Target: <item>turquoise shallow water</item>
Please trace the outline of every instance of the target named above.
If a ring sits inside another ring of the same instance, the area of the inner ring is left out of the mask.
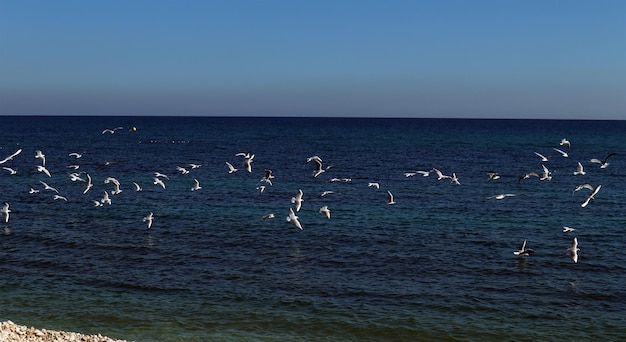
[[[624,238],[626,183],[626,121],[230,118],[60,117],[1,117],[0,159],[22,148],[22,153],[3,165],[17,169],[17,175],[0,172],[1,202],[10,202],[11,216],[0,237],[0,319],[42,328],[97,333],[137,341],[230,341],[407,340],[618,340],[626,334],[626,308]],[[298,188],[303,190],[305,200],[298,216],[304,228],[302,232],[285,219]],[[519,179],[525,172],[542,170],[535,151],[548,156],[553,180]],[[405,172],[436,168],[447,174],[457,173],[461,186],[430,176],[405,177]],[[84,183],[69,180],[69,164],[78,164],[95,182],[90,191],[82,195]],[[113,189],[106,177],[117,177],[124,192],[111,196],[112,204],[96,208],[92,202]],[[589,207],[580,206],[588,191],[571,192],[582,182],[603,187]],[[315,166],[305,159],[316,154],[332,167],[315,179],[312,175]],[[52,178],[36,171],[35,150],[43,150]],[[522,259],[512,253],[525,238],[536,254]],[[575,235],[581,248],[578,264],[568,257],[567,248]],[[276,176],[261,195],[256,189],[267,167]],[[553,150],[565,136],[573,143],[568,159]],[[617,152],[605,170],[588,161],[611,153]],[[252,173],[245,172],[239,152],[254,153]],[[169,175],[166,190],[153,184],[155,170]],[[55,187],[68,201],[55,201],[40,181]],[[203,164],[184,175],[175,169],[190,163]],[[501,201],[484,199],[499,193],[520,194]],[[573,176],[577,160],[584,164],[587,175]],[[152,211],[156,219],[149,230],[141,219]],[[317,211],[324,204],[333,211],[330,221]],[[386,190],[392,191],[398,204],[387,205]],[[225,161],[232,162],[240,171],[229,175]],[[501,180],[487,181],[489,171],[499,172]],[[113,134],[101,134],[103,128],[124,127]],[[194,177],[204,188],[191,192]],[[576,227],[576,231],[564,235],[562,226]],[[134,192],[133,181],[143,186],[143,192]],[[84,154],[79,160],[68,155],[71,151]],[[367,186],[369,182],[380,182],[379,190]],[[275,213],[275,219],[261,220],[267,213]],[[29,184],[41,191],[29,195]],[[336,192],[320,198],[322,191]]]

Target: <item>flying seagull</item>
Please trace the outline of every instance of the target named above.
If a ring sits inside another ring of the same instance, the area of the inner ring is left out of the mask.
[[[7,223],[8,223],[9,219],[9,214],[11,211],[9,208],[9,203],[7,202],[5,202],[3,207],[0,211],[4,216],[4,222]]]
[[[600,168],[605,168],[609,165],[608,160],[610,158],[616,154],[615,152],[611,152],[613,153],[609,153],[604,159],[600,160],[594,158],[589,161],[593,163],[598,163],[600,164]]]
[[[148,229],[151,228],[153,221],[153,212],[150,212],[147,216],[143,218],[143,222],[145,222],[147,223],[147,227]]]
[[[583,165],[579,162],[577,162],[577,170],[572,174],[577,175],[584,175],[587,173],[584,170]]]
[[[519,249],[519,250],[512,252],[516,255],[523,256],[528,256],[533,253],[534,253],[534,250],[532,249],[528,249],[526,248],[527,240],[525,239]]]
[[[13,160],[14,157],[18,155],[22,152],[22,149],[18,149],[17,151],[4,159],[0,161],[0,164],[3,164],[7,162],[8,161]]]
[[[389,191],[387,191],[388,203],[386,204],[391,205],[393,205],[397,203],[395,202],[393,194]]]
[[[287,221],[290,222],[292,222],[295,226],[301,230],[303,230],[303,228],[302,226],[292,208],[289,208],[289,216],[287,217]]]
[[[595,187],[590,195],[581,203],[581,207],[586,207],[590,202],[592,200],[596,197],[593,197],[598,193],[601,187],[601,185],[599,185]]]
[[[329,208],[327,208],[329,207],[325,205],[319,209],[319,213],[321,213],[325,215],[328,219],[330,219],[331,213]]]
[[[578,262],[578,251],[580,251],[580,249],[578,247],[578,242],[576,237],[574,237],[569,248],[568,249],[569,254],[572,260],[576,263]]]
[[[301,197],[303,197],[303,191],[300,189],[299,188],[298,192],[295,197],[293,197],[290,201],[296,205],[296,212],[300,211],[302,204],[302,202],[305,200]]]

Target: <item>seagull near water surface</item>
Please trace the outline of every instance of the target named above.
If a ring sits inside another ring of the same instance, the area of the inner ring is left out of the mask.
[[[525,239],[518,250],[513,252],[515,255],[524,256],[528,256],[533,253],[535,252],[533,251],[535,250],[526,248],[527,240]]]

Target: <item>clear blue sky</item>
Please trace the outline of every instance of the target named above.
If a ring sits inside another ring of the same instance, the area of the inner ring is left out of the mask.
[[[244,0],[166,1],[0,0],[0,115],[190,115],[215,116],[343,116],[493,118],[626,119],[626,1],[486,0],[373,1],[365,0]]]

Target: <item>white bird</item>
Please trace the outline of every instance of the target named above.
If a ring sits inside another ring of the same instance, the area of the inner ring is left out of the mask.
[[[302,204],[302,202],[305,200],[301,197],[303,197],[303,191],[300,189],[299,188],[298,192],[295,197],[293,197],[290,201],[296,205],[296,212],[300,211]]]
[[[429,173],[433,170],[429,171],[417,170],[419,171],[415,171],[420,174],[424,177],[427,177],[431,174]]]
[[[324,197],[331,194],[335,194],[335,192],[333,191],[324,191],[318,196],[320,197]]]
[[[76,170],[80,168],[80,165],[72,164],[74,165],[67,165],[66,168],[70,168]]]
[[[406,178],[415,176],[418,173],[416,172],[405,172],[404,175]]]
[[[327,207],[329,206],[324,205],[319,209],[319,213],[325,214],[324,215],[328,218],[326,219],[330,219],[331,213],[329,208]]]
[[[396,204],[395,200],[394,202],[394,197],[392,193],[388,190],[387,192],[388,202],[387,204],[390,205]]]
[[[142,188],[138,183],[134,182],[132,183],[135,185],[135,189],[137,192],[142,191]]]
[[[111,205],[111,200],[107,191],[104,191],[103,196],[102,200],[101,198],[101,203],[105,203],[109,205]]]
[[[273,186],[271,179],[275,178],[276,177],[271,174],[273,173],[271,169],[266,169],[264,170],[265,174],[264,177],[259,181],[262,181],[267,183],[271,186]]]
[[[230,174],[238,171],[239,170],[232,165],[232,164],[226,161],[227,162],[225,162],[229,169],[228,173]]]
[[[564,226],[563,229],[563,233],[568,233],[576,230],[575,228]]]
[[[181,174],[186,175],[184,174],[189,174],[189,170],[188,170],[185,168],[178,166],[176,168]]]
[[[516,255],[524,256],[528,256],[533,253],[534,253],[534,250],[526,248],[527,240],[525,239],[519,249],[519,250],[512,252]]]
[[[41,150],[36,150],[36,153],[34,158],[39,159],[42,161],[42,166],[45,166],[46,162],[45,156],[42,152]]]
[[[560,143],[559,145],[562,146],[567,146],[568,153],[570,150],[571,152],[571,145],[570,141],[569,141],[565,138],[563,138]]]
[[[39,182],[44,186],[44,190],[50,190],[56,192],[58,195],[59,191],[58,190],[50,186],[46,183],[42,181]]]
[[[201,167],[203,165],[199,164],[190,163],[187,165],[191,167],[191,169],[196,169]]]
[[[298,218],[291,207],[289,209],[289,216],[287,217],[287,221],[290,222],[292,222],[295,226],[301,230],[303,230],[303,228]]]
[[[9,167],[3,167],[1,168],[9,172],[10,175],[14,175],[18,172],[17,171]]]
[[[49,177],[51,177],[51,175],[49,171],[43,166],[37,166],[37,170],[38,172],[42,172],[48,176]]]
[[[380,184],[377,182],[370,182],[369,184],[368,182],[368,187],[373,187],[377,189],[381,188],[380,187]]]
[[[460,183],[455,173],[453,171],[451,178],[450,176],[451,182],[452,183],[458,185],[460,185]]]
[[[246,169],[248,173],[251,173],[252,171],[252,166],[251,166],[255,156],[253,153],[251,156],[244,159],[243,165]]]
[[[540,180],[542,181],[546,180],[550,181],[552,179],[551,172],[546,166],[542,164],[543,173],[540,176]]]
[[[588,184],[583,184],[578,186],[572,191],[575,192],[576,192],[583,189],[587,189],[593,191],[594,189],[594,187],[592,185]]]
[[[584,175],[587,173],[584,170],[583,165],[579,162],[577,162],[577,170],[572,174],[577,175]]]
[[[326,169],[324,169],[322,163],[322,159],[318,156],[307,157],[307,163],[311,161],[312,161],[316,164],[316,168],[314,172],[313,173],[313,177],[317,177],[318,176],[326,171]]]
[[[441,171],[435,168],[433,168],[432,171],[434,171],[437,175],[437,180],[449,179],[452,177],[443,174]]]
[[[67,202],[67,198],[63,196],[56,194],[55,194],[53,198],[55,200],[62,200]]]
[[[38,193],[39,193],[39,190],[36,189],[31,186],[29,188],[29,194]]]
[[[101,134],[111,134],[115,133],[115,131],[122,129],[124,128],[122,127],[115,127],[117,128],[109,129],[104,129]]]
[[[0,211],[4,216],[4,219],[5,223],[8,223],[9,219],[9,214],[11,211],[9,208],[9,203],[7,202],[5,202],[3,207]]]
[[[488,177],[488,181],[491,181],[500,179],[501,177],[498,173],[492,172],[488,173],[487,172]]]
[[[152,225],[153,221],[153,212],[150,212],[147,216],[143,218],[143,222],[146,222],[147,224],[147,228],[150,229]]]
[[[81,178],[79,173],[74,172],[69,174],[70,180],[74,182],[78,181],[85,182],[85,179]]]
[[[69,153],[68,156],[72,156],[76,158],[77,159],[81,158],[82,156],[83,155],[76,152],[71,152],[73,153]]]
[[[13,160],[14,157],[18,155],[22,152],[22,149],[18,149],[17,151],[4,159],[0,161],[0,164],[3,164],[7,162],[8,161]]]
[[[499,200],[501,200],[507,197],[511,197],[518,196],[518,194],[506,193],[502,194],[499,194],[492,196],[486,198],[486,200],[494,199]]]
[[[93,185],[92,180],[89,174],[86,174],[86,182],[85,187],[83,191],[83,194],[85,194],[91,189]]]
[[[565,158],[569,157],[568,156],[568,153],[561,150],[557,148],[553,148],[553,150],[554,150],[560,154]]]
[[[156,185],[160,185],[164,190],[166,187],[166,186],[164,182],[159,178],[154,177],[156,178],[154,178],[154,184]]]
[[[541,154],[537,152],[534,152],[534,154],[535,154],[540,158],[542,162],[548,162],[548,158]]]
[[[578,242],[576,237],[574,237],[569,248],[568,249],[569,254],[572,260],[576,263],[578,262],[578,251],[580,251],[580,249],[578,247]]]
[[[120,183],[116,178],[112,177],[107,177],[104,181],[104,183],[108,184],[109,183],[113,183],[114,189],[111,193],[112,195],[116,195],[122,192],[121,188],[120,187]]]
[[[169,177],[166,175],[159,172],[154,172],[155,177],[160,178],[164,178],[169,180]]]
[[[265,191],[266,187],[262,185],[255,188],[260,192],[258,193],[263,193]]]
[[[192,186],[191,191],[196,191],[202,189],[198,180],[194,178],[194,185]]]
[[[275,217],[276,216],[272,213],[268,214],[267,214],[263,216],[262,215],[262,219],[271,219]]]
[[[608,160],[610,158],[616,154],[615,152],[611,152],[613,153],[609,153],[603,160],[601,160],[594,158],[589,161],[593,163],[598,163],[600,164],[600,168],[605,168],[609,165]]]
[[[594,199],[596,194],[598,193],[601,187],[601,185],[597,185],[599,186],[596,186],[590,195],[581,203],[581,207],[586,207],[590,202],[590,201]]]
[[[103,205],[100,201],[96,200],[92,200],[92,201],[94,204],[94,206],[99,207],[103,206]]]

